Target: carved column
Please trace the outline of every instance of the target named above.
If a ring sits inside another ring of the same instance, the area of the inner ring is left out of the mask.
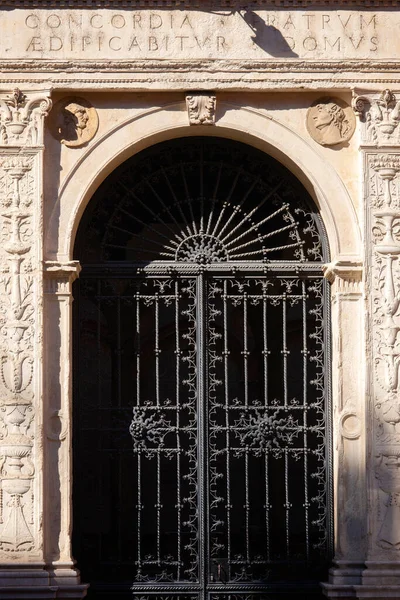
[[[325,277],[331,282],[332,362],[333,431],[334,463],[334,492],[335,556],[334,565],[330,572],[329,583],[323,584],[324,594],[330,598],[356,598],[354,586],[360,584],[366,553],[367,511],[366,498],[365,451],[364,378],[362,357],[364,353],[364,312],[363,270],[361,263],[350,260],[341,260],[325,265]]]
[[[44,119],[51,107],[49,93],[25,94],[18,89],[8,95],[0,96],[0,367],[0,597],[15,600],[22,598],[55,597],[56,588],[51,588],[51,579],[46,566],[46,543],[45,534],[48,524],[44,501],[45,495],[43,439],[43,335],[42,331],[43,282],[42,259],[43,219],[42,195],[43,173],[43,141]]]
[[[369,538],[366,566],[362,579],[362,585],[356,587],[357,598],[400,598],[400,394],[399,377],[400,355],[400,174],[400,103],[392,91],[386,90],[380,94],[355,99],[355,110],[360,115],[364,172],[365,240],[369,298],[368,305],[369,317],[368,344],[369,362],[366,401],[368,423],[367,452]]]
[[[46,374],[44,381],[44,420],[45,487],[47,527],[45,538],[46,542],[46,565],[50,575],[50,584],[59,586],[57,598],[81,598],[85,595],[87,586],[79,583],[79,574],[74,568],[71,551],[72,516],[71,511],[72,483],[72,455],[71,451],[72,413],[72,359],[71,336],[72,306],[72,283],[79,274],[80,266],[77,261],[63,263],[48,261],[44,265],[45,276],[44,285],[44,362]]]

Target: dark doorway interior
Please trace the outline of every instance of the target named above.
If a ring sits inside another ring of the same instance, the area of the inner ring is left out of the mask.
[[[115,598],[215,600],[307,599],[320,597],[318,582],[325,578],[332,545],[329,403],[329,356],[327,291],[320,265],[327,260],[326,239],[318,213],[305,189],[287,169],[270,157],[243,144],[216,138],[186,138],[160,144],[129,159],[102,184],[88,207],[77,236],[76,255],[84,267],[74,293],[74,553],[84,581],[91,583],[90,598]]]

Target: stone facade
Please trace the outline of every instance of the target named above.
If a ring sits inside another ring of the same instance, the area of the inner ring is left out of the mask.
[[[331,286],[333,439],[334,463],[335,561],[323,592],[330,598],[400,598],[400,407],[399,403],[400,203],[400,13],[394,0],[343,1],[263,0],[248,4],[233,0],[218,3],[169,0],[149,3],[143,0],[39,2],[0,0],[0,238],[0,391],[0,598],[83,598],[87,590],[75,568],[71,547],[72,283],[81,269],[73,255],[74,239],[86,205],[104,178],[127,158],[157,142],[184,136],[219,136],[246,142],[277,158],[297,176],[311,194],[322,215],[330,245],[331,261],[324,269]]]

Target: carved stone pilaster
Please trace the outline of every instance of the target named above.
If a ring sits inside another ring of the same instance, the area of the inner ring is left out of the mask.
[[[64,393],[66,403],[69,403],[71,395],[69,366],[71,350],[69,346],[70,334],[70,313],[72,302],[72,283],[79,275],[81,268],[79,261],[71,261],[63,263],[56,261],[45,261],[44,266],[44,291],[46,300],[57,303],[57,323],[51,323],[51,328],[56,327],[59,331],[61,342],[65,340],[67,344],[67,353],[55,368],[55,373],[61,373],[67,365],[66,377],[62,382],[64,388],[50,394],[48,398],[49,404],[46,411],[46,421],[45,428],[48,440],[57,441],[62,441],[66,440],[68,429],[72,426],[69,422],[69,407],[61,407],[62,402],[61,397]],[[49,342],[49,347],[54,348],[47,333],[45,343]]]
[[[400,225],[398,183],[398,175],[400,171],[400,155],[387,154],[379,156],[373,155],[367,158],[370,172],[369,183],[369,209],[370,237],[372,254],[371,258],[372,332],[374,377],[373,386],[375,417],[374,439],[376,461],[375,474],[379,487],[378,514],[380,525],[375,537],[375,543],[382,549],[400,551],[400,410],[399,391],[400,343],[399,335],[400,329],[399,307],[400,303]],[[380,178],[376,181],[375,172]]]
[[[34,480],[36,469],[34,462],[35,429],[34,425],[36,381],[34,349],[35,345],[37,318],[35,291],[35,219],[34,212],[36,196],[35,181],[37,174],[37,162],[35,154],[27,156],[9,155],[3,159],[0,169],[0,228],[2,273],[0,280],[0,462],[1,493],[0,508],[0,552],[13,555],[33,550],[35,546],[34,500],[35,496]]]
[[[332,344],[332,372],[334,459],[334,483],[335,493],[334,502],[336,529],[335,563],[330,572],[329,583],[323,584],[324,592],[329,598],[356,598],[353,586],[360,583],[366,554],[367,526],[366,507],[365,442],[364,380],[362,363],[355,364],[354,356],[364,356],[364,296],[363,265],[361,261],[351,257],[343,257],[324,266],[324,274],[331,285]]]
[[[213,94],[205,92],[200,92],[198,93],[191,93],[186,95],[186,103],[188,112],[189,122],[190,125],[215,125],[216,100],[216,96]]]
[[[51,585],[59,586],[58,597],[63,598],[63,589],[67,597],[72,593],[74,598],[81,598],[86,594],[87,585],[80,584],[79,573],[75,570],[71,552],[71,542],[72,518],[70,505],[72,473],[71,423],[72,407],[72,350],[71,346],[72,312],[72,283],[78,276],[81,268],[78,261],[61,262],[55,261],[46,261],[43,266],[44,272],[44,352],[43,359],[47,376],[44,382],[43,399],[45,419],[44,424],[45,438],[44,442],[45,456],[44,470],[45,474],[45,496],[47,500],[45,507],[45,517],[49,525],[45,536],[46,548],[46,563]]]
[[[35,587],[48,583],[48,573],[44,572],[43,499],[42,380],[42,272],[41,265],[42,243],[42,190],[43,134],[44,118],[52,105],[48,93],[32,94],[16,90],[0,94],[0,406],[0,563],[0,597],[21,598],[12,586],[17,582],[24,587],[23,578],[28,577],[25,590],[29,598],[29,585],[35,580]],[[13,565],[12,573],[5,567],[7,563]]]
[[[366,329],[368,354],[366,393],[366,454],[367,460],[369,528],[367,557],[360,584],[354,586],[357,598],[400,598],[400,399],[399,371],[400,363],[400,170],[400,102],[392,91],[386,90],[380,93],[356,98],[354,105],[360,116],[361,143],[363,148],[366,258],[366,280],[368,325]]]

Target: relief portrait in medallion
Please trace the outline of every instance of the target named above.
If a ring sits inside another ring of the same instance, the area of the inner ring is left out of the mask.
[[[68,147],[81,147],[88,143],[96,134],[98,127],[98,116],[94,107],[85,99],[81,97],[67,97],[57,102],[54,107],[50,115],[49,124],[50,131],[55,138]]]
[[[322,98],[312,105],[308,110],[306,120],[307,129],[311,137],[319,144],[325,146],[333,146],[338,144],[342,144],[350,140],[355,130],[356,123],[354,114],[352,108],[339,98]]]

